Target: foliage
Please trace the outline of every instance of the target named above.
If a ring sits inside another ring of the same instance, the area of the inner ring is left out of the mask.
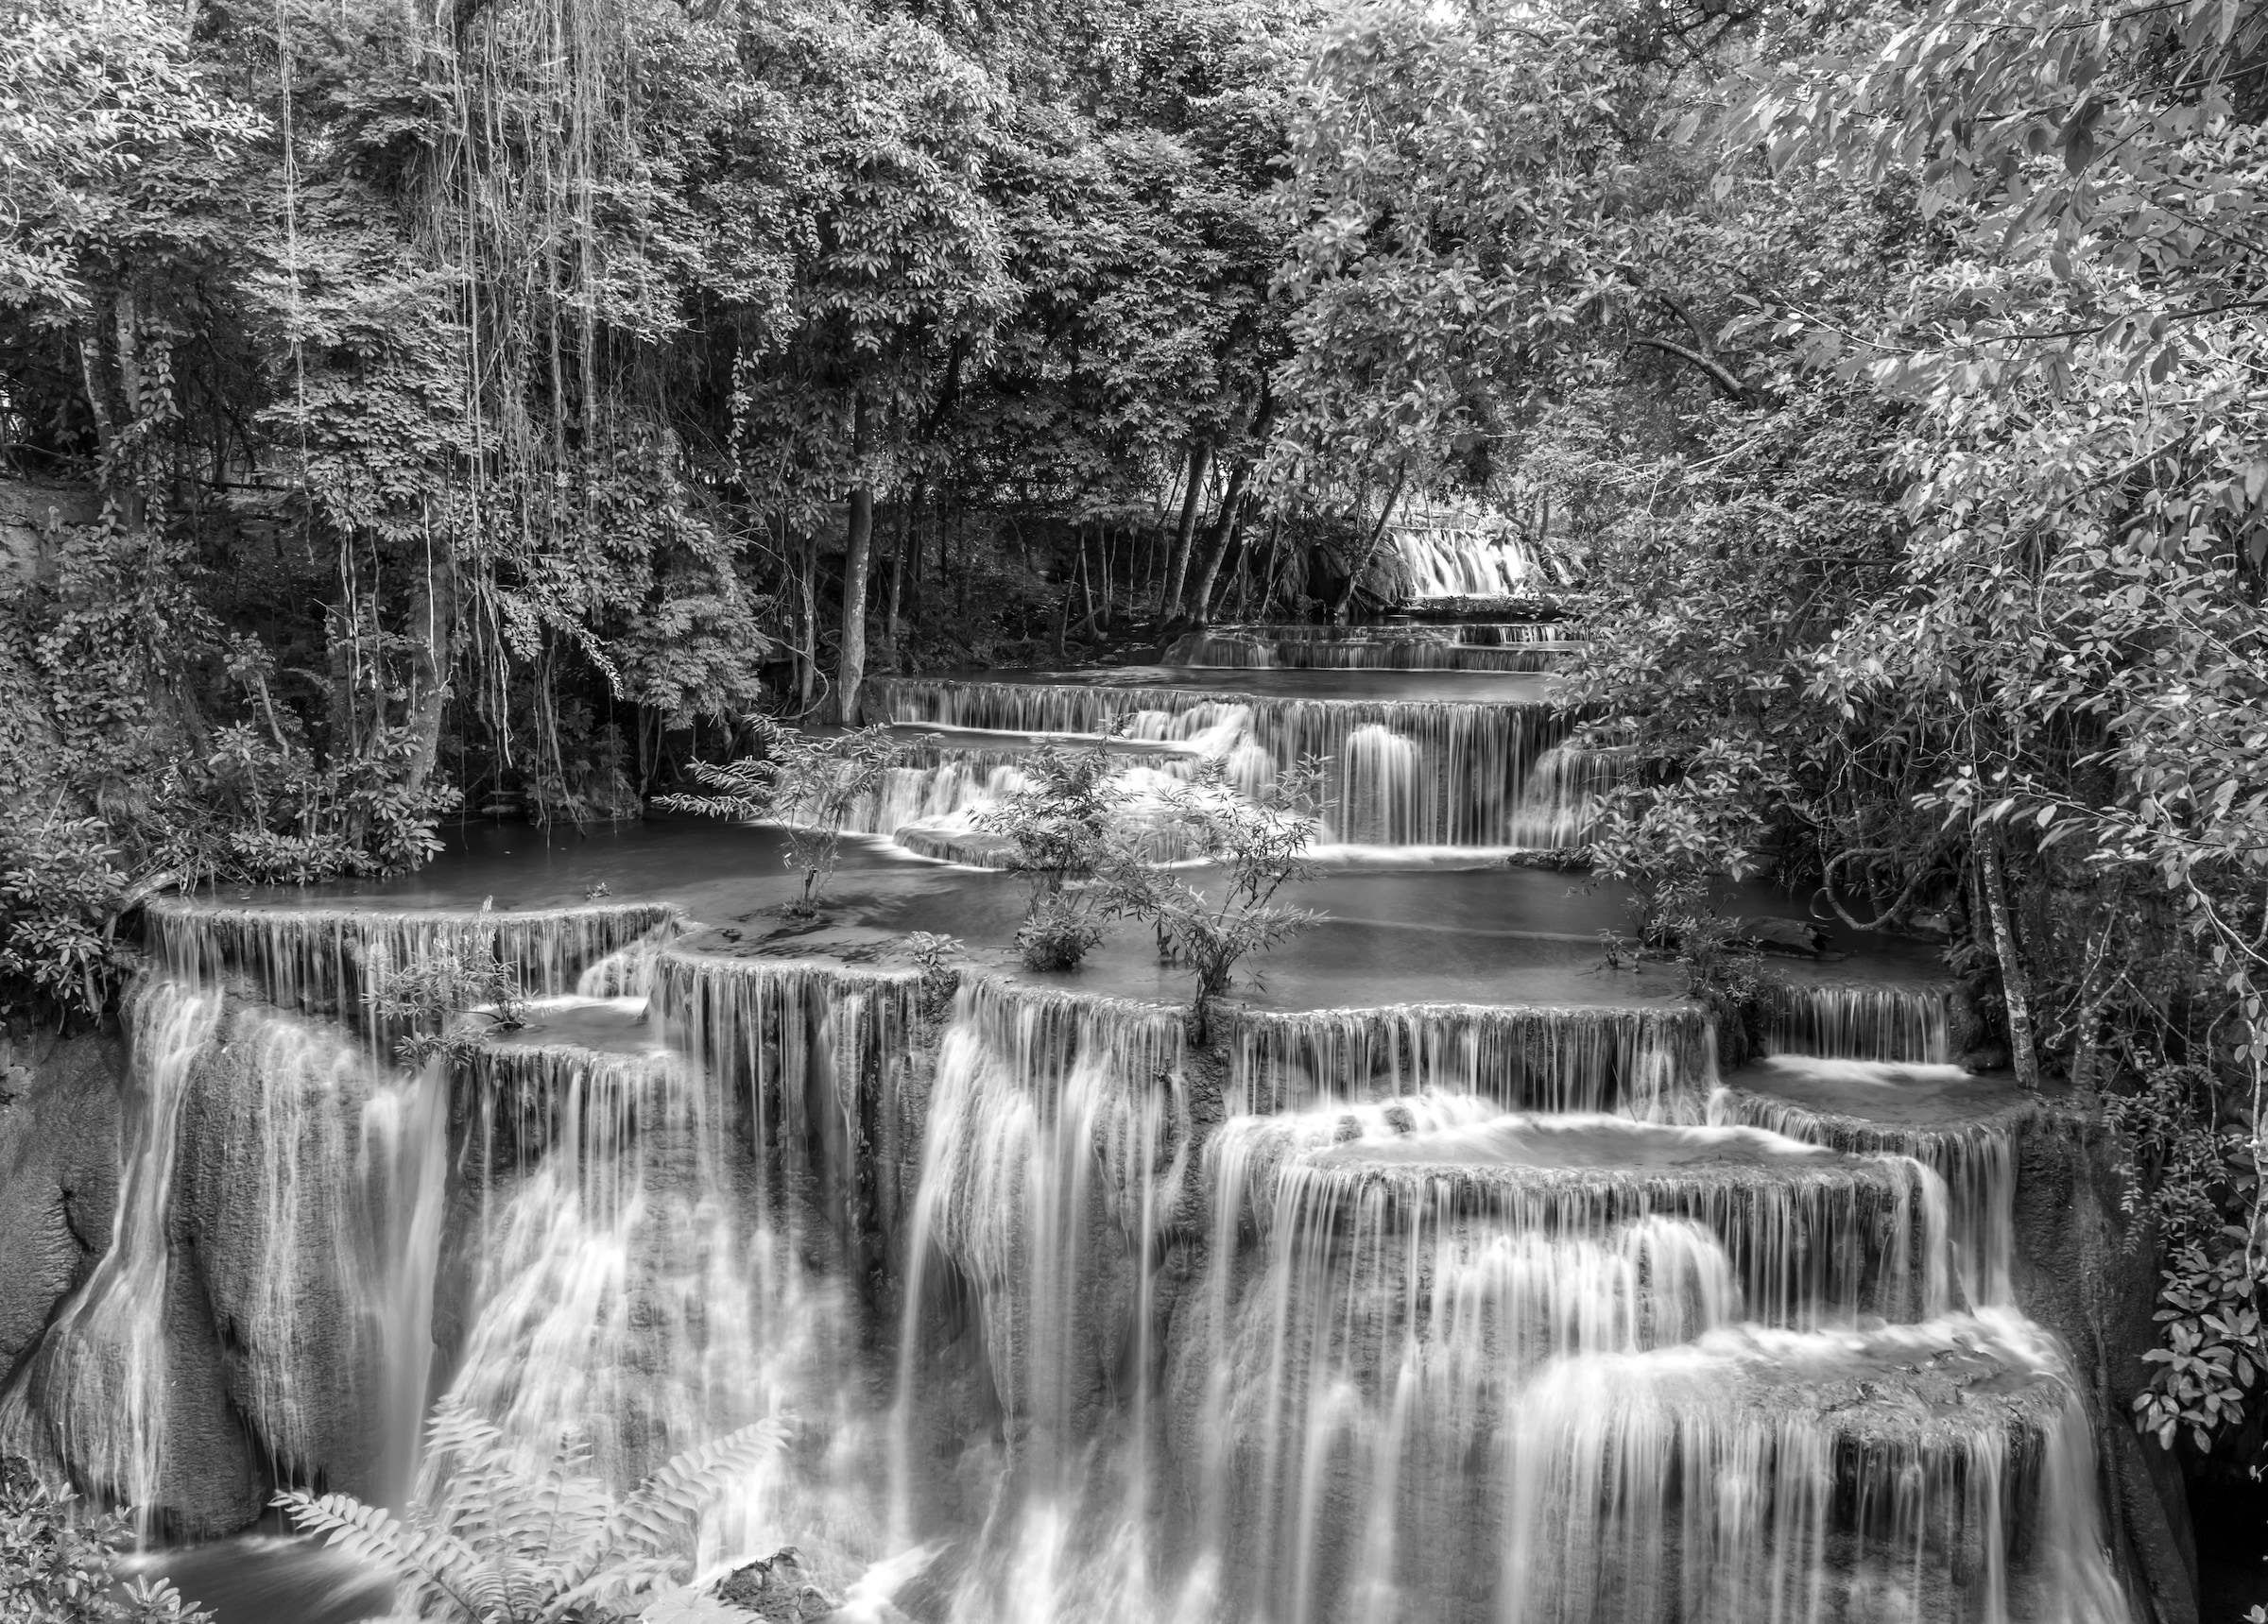
[[[1043,893],[1036,898],[1015,934],[1015,943],[1024,966],[1035,971],[1065,971],[1077,969],[1089,951],[1100,943],[1107,932],[1100,910],[1103,901],[1083,889]]]
[[[2105,1101],[2105,1118],[2120,1133],[2126,1182],[2122,1206],[2160,1246],[2164,1258],[2156,1317],[2164,1344],[2143,1356],[2151,1367],[2148,1384],[2132,1401],[2137,1427],[2171,1449],[2179,1438],[2203,1456],[2246,1425],[2248,1394],[2268,1366],[2268,1343],[2260,1335],[2259,1285],[2255,1235],[2248,1222],[2259,1183],[2250,1134],[2225,1124],[2212,1076],[2202,1067],[2160,1064],[2150,1068],[2138,1091]]]
[[[1706,883],[1686,880],[1644,899],[1651,904],[1640,937],[1670,951],[1680,970],[1684,992],[1710,1013],[1721,1066],[1740,1064],[1749,1052],[1753,1017],[1760,986],[1760,953],[1743,941],[1743,920],[1721,914],[1712,904]]]
[[[14,1459],[0,1456],[0,1616],[15,1624],[208,1624],[214,1615],[181,1598],[167,1581],[144,1579],[122,1581],[116,1570],[118,1553],[132,1542],[130,1519],[115,1511],[90,1518],[75,1514],[73,1495],[48,1490]]]
[[[1104,742],[1074,752],[1045,744],[1020,763],[1024,783],[973,817],[976,829],[1002,838],[1008,847],[1008,869],[1030,878],[1033,895],[1015,940],[1027,969],[1074,970],[1090,949],[1103,940],[1107,896],[1091,881],[1110,860],[1121,828],[1124,774]]]
[[[438,1486],[437,1496],[400,1513],[363,1504],[351,1496],[291,1491],[275,1500],[298,1528],[400,1578],[416,1616],[463,1620],[467,1624],[525,1624],[572,1619],[593,1624],[626,1618],[648,1604],[684,1598],[688,1552],[702,1515],[753,1463],[781,1447],[781,1427],[762,1421],[679,1455],[627,1495],[617,1496],[589,1472],[589,1442],[571,1437],[531,1456],[455,1401],[443,1401],[429,1425],[428,1459]]]
[[[787,864],[804,876],[800,897],[788,908],[791,916],[808,918],[816,915],[816,894],[834,873],[844,824],[860,800],[877,795],[900,747],[885,725],[827,734],[799,729],[760,716],[749,719],[765,754],[721,764],[693,762],[693,776],[710,793],[671,795],[657,801],[665,809],[780,823],[788,836]]]
[[[484,929],[472,935],[453,936],[409,964],[387,967],[373,992],[373,1012],[388,1020],[408,1023],[411,1029],[396,1040],[396,1056],[405,1067],[420,1068],[439,1055],[458,1063],[479,1047],[486,1030],[514,1031],[527,1024],[527,1001],[517,966],[501,957],[494,933]]]
[[[919,999],[922,1014],[933,1019],[948,1008],[960,983],[960,972],[948,962],[966,953],[965,944],[949,933],[919,931],[908,934],[907,949],[919,973]]]
[[[118,939],[114,926],[127,890],[126,877],[113,865],[117,854],[100,819],[53,819],[0,835],[0,1022],[52,1011],[60,1021],[97,1018],[136,961],[128,945]]]
[[[1321,922],[1323,915],[1275,900],[1284,886],[1309,880],[1315,871],[1305,855],[1322,828],[1314,806],[1324,764],[1312,759],[1280,774],[1266,794],[1258,798],[1244,797],[1228,787],[1225,761],[1210,758],[1192,780],[1172,782],[1160,790],[1163,825],[1178,836],[1185,849],[1212,871],[1196,882],[1174,869],[1144,861],[1123,846],[1105,870],[1104,886],[1112,912],[1149,923],[1157,932],[1162,957],[1186,968],[1195,980],[1194,1009],[1198,1042],[1207,1038],[1210,1001],[1227,993],[1238,964]]]

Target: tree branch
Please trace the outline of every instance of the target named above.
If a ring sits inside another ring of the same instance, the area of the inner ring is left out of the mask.
[[[1739,404],[1753,404],[1756,397],[1754,389],[1719,363],[1697,351],[1667,339],[1649,335],[1639,335],[1628,340],[1629,346],[1653,348],[1685,361],[1704,372],[1723,395]]]

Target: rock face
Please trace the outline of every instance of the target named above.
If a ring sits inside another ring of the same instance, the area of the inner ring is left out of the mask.
[[[2141,1357],[2159,1341],[2153,1316],[2158,1281],[2155,1244],[2119,1206],[2122,1186],[2108,1134],[2097,1123],[2064,1113],[2044,1112],[2024,1126],[2019,1140],[2019,1177],[2016,1190],[2014,1283],[2022,1312],[2054,1331],[2070,1350],[2103,1451],[2105,1500],[2121,1565],[2134,1579],[2133,1593],[2145,1598],[2157,1624],[2196,1624],[2196,1552],[2180,1472],[2173,1458],[2132,1429],[2131,1404],[2150,1371]]]
[[[212,1309],[228,1395],[282,1481],[314,1482],[368,1496],[375,1490],[371,1342],[366,1304],[374,1262],[364,1240],[362,1119],[377,1082],[365,1047],[341,1030],[283,1014],[263,1003],[232,1000],[219,1037],[192,1072],[181,1125],[176,1191],[176,1265],[189,1267]]]
[[[7,1399],[0,1411],[13,1447],[95,1497],[132,1508],[148,1532],[193,1539],[232,1532],[254,1520],[266,1496],[266,1479],[224,1386],[219,1333],[191,1255],[193,1244],[165,1197],[177,1164],[175,1129],[183,1073],[208,1034],[216,1001],[165,983],[138,993],[129,1009],[136,1072],[129,1082],[117,1043],[98,1038],[53,1045],[16,1073],[26,1084],[0,1124],[7,1154],[0,1204],[36,1243],[8,1249],[4,1273],[12,1343],[26,1326],[37,1335],[13,1347]],[[140,1193],[121,1183],[119,1168],[132,1167]]]
[[[114,1037],[48,1039],[0,1051],[0,1376],[12,1371],[45,1328],[61,1300],[84,1280],[94,1260],[110,1244],[117,1186],[123,1054]]]

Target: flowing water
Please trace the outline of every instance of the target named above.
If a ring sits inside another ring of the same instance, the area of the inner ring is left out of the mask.
[[[419,1429],[447,1396],[533,1458],[579,1433],[593,1472],[621,1491],[680,1451],[768,1417],[787,1442],[718,1499],[687,1556],[711,1572],[794,1545],[816,1581],[940,1624],[2124,1624],[2086,1406],[2059,1343],[2015,1309],[2017,1136],[2040,1106],[1949,1064],[1944,988],[1857,961],[1773,980],[1761,1059],[1720,1076],[1710,1018],[1656,977],[1603,970],[1589,941],[1612,909],[1502,865],[1396,873],[1429,848],[1573,844],[1620,764],[1567,743],[1573,723],[1530,677],[1452,667],[1371,673],[1354,661],[1241,688],[1214,679],[893,679],[879,685],[893,717],[955,733],[917,742],[857,824],[872,843],[836,882],[835,926],[782,933],[790,876],[724,877],[571,903],[569,867],[519,905],[509,863],[376,894],[171,900],[152,910],[152,966],[129,1004],[129,1097],[110,1244],[0,1396],[0,1443],[95,1496],[138,1507],[152,1544],[242,1530],[275,1487],[322,1485],[399,1506],[439,1492]],[[1385,867],[1316,884],[1354,936],[1437,944],[1459,989],[1403,999],[1361,953],[1334,949],[1229,1002],[1201,1048],[1170,1002],[1111,990],[1114,958],[1081,976],[1021,977],[972,938],[953,989],[925,979],[902,949],[907,921],[981,935],[1009,877],[915,863],[909,830],[951,844],[1041,743],[1113,734],[1134,803],[1216,756],[1244,794],[1308,754],[1328,760],[1330,832]],[[252,1534],[175,1558],[234,1623],[368,1616],[385,1591],[298,1542]],[[520,1020],[415,1073],[395,1063],[387,975],[450,954],[508,965],[530,1001]],[[716,866],[723,847],[684,844],[679,869]]]

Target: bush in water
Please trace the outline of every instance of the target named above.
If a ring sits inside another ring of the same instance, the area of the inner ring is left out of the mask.
[[[1282,773],[1260,798],[1247,799],[1226,783],[1226,763],[1214,758],[1191,780],[1160,791],[1166,823],[1179,834],[1188,851],[1216,871],[1197,884],[1160,864],[1141,861],[1125,848],[1115,849],[1104,871],[1103,888],[1113,912],[1149,922],[1157,932],[1161,957],[1187,967],[1195,977],[1194,1009],[1198,1042],[1208,1040],[1208,1001],[1227,992],[1238,963],[1321,922],[1322,914],[1276,902],[1283,886],[1312,879],[1314,869],[1305,855],[1321,829],[1315,809],[1323,766],[1312,758]]]
[[[978,829],[1000,836],[1008,845],[1008,869],[1031,879],[1032,892],[1026,917],[1015,937],[1023,964],[1033,970],[1074,970],[1104,935],[1108,895],[1088,884],[1112,860],[1120,837],[1123,775],[1103,742],[1074,752],[1045,745],[1032,753],[1022,767],[1026,785],[972,819]],[[1123,730],[1123,718],[1113,724],[1113,733]]]
[[[787,864],[804,876],[801,896],[786,909],[792,917],[810,918],[816,915],[816,894],[835,870],[843,824],[858,801],[878,792],[899,748],[886,724],[826,734],[807,732],[762,716],[751,718],[765,754],[726,763],[692,762],[691,773],[710,793],[657,796],[655,804],[667,810],[775,822],[788,834]]]

